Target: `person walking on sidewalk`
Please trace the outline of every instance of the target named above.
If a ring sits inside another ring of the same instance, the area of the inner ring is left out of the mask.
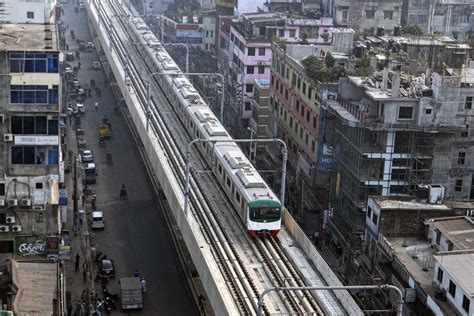
[[[79,271],[80,257],[79,253],[76,253],[75,262],[75,272],[78,272]]]
[[[94,106],[96,110],[97,113],[99,109],[99,103],[97,102],[95,102]]]
[[[201,295],[199,295],[198,299],[199,303],[200,311],[201,314],[205,314],[205,308],[206,302],[205,298]]]
[[[146,282],[144,278],[142,277],[140,281],[141,285],[142,293],[145,294],[146,292]]]

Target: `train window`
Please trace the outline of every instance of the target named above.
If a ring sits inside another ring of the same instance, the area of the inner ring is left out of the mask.
[[[218,163],[218,169],[220,174],[222,175],[223,174],[223,170],[222,166]]]
[[[240,203],[240,194],[237,192],[235,192],[235,197],[237,202]]]
[[[227,175],[226,182],[228,187],[231,188],[231,181],[229,177]]]

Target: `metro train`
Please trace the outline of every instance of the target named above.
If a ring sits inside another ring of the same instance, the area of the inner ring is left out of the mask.
[[[155,76],[161,87],[188,130],[192,138],[216,141],[216,143],[200,142],[196,145],[207,160],[212,170],[222,187],[243,221],[249,235],[253,237],[276,236],[281,228],[281,204],[278,198],[265,182],[246,157],[238,145],[234,141],[187,78],[183,75],[176,75],[182,71],[140,17],[130,17],[129,22],[129,28],[133,33],[134,41],[141,43],[137,48],[153,72],[174,74],[169,76]]]

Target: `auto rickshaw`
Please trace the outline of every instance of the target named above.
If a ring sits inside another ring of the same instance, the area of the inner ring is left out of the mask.
[[[112,164],[112,155],[108,150],[106,153],[106,164]]]
[[[103,123],[99,125],[99,136],[107,139],[111,137],[111,131],[110,127],[106,124]]]

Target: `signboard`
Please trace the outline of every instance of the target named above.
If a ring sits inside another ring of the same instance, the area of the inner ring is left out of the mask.
[[[333,146],[329,144],[325,143],[323,143],[319,150],[318,157],[318,163],[317,165],[319,170],[327,171],[331,169],[332,162],[333,158]],[[322,151],[321,149],[322,146]]]
[[[17,145],[58,145],[59,143],[59,138],[56,134],[56,136],[48,136],[28,135],[15,135],[14,138],[14,144]]]
[[[40,237],[41,238],[35,237],[19,237],[15,239],[15,253],[19,256],[25,257],[38,256],[46,256],[46,247],[47,243],[45,239]]]
[[[49,255],[57,255],[59,251],[59,237],[57,236],[50,236],[46,237],[46,253]]]
[[[190,36],[185,37],[177,36],[176,38],[176,42],[182,43],[197,44],[202,44],[202,38],[200,37],[188,37]]]
[[[58,251],[59,259],[62,260],[71,260],[71,247],[72,246],[68,245],[59,244]]]

